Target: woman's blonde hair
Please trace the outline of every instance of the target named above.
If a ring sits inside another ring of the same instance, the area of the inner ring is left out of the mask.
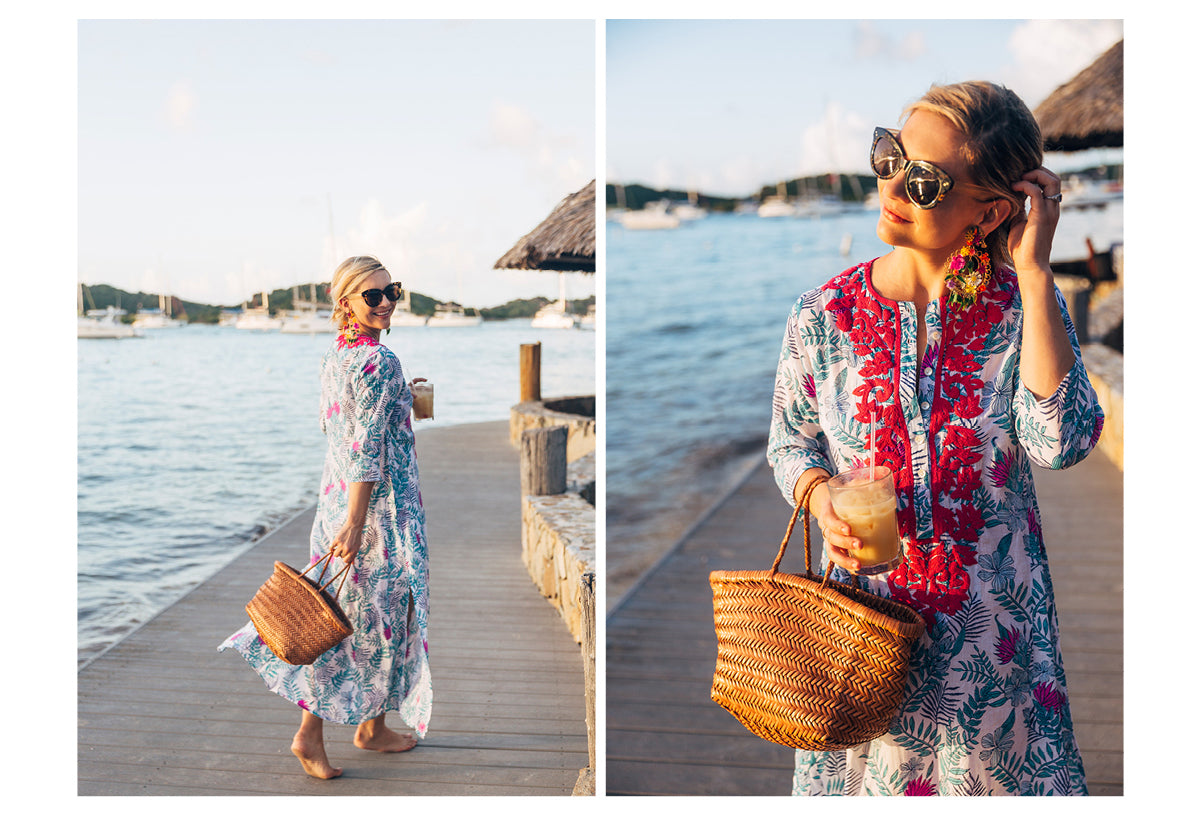
[[[1012,266],[1012,258],[1008,248],[1008,233],[1013,219],[1024,212],[1024,197],[1011,188],[1026,173],[1042,165],[1043,141],[1039,126],[1030,110],[1014,92],[1002,86],[983,81],[971,81],[941,86],[934,84],[923,97],[906,108],[904,118],[919,110],[935,113],[946,118],[965,138],[963,153],[974,177],[970,181],[1012,204],[1011,214],[986,239],[993,263]]]
[[[348,323],[351,313],[341,304],[342,300],[352,293],[368,278],[381,270],[388,271],[376,257],[364,256],[351,256],[345,260],[335,269],[330,289],[330,296],[333,306],[331,321],[340,327]]]

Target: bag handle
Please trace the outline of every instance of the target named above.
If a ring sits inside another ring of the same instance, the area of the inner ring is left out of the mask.
[[[323,557],[313,563],[299,575],[304,576],[308,573],[318,564],[324,563],[316,582],[319,590],[325,590],[335,581],[339,579],[341,580],[334,595],[334,600],[338,599],[347,574],[352,564],[348,562],[339,574],[331,578],[329,582],[322,584],[325,573],[332,560],[333,554],[332,549]]]
[[[807,484],[793,512],[770,572],[771,577],[775,576],[786,550],[792,531],[802,510],[804,514],[804,521],[803,525],[806,574],[811,578],[815,576],[811,568],[810,517],[809,504],[813,493],[818,486],[827,481],[830,477],[818,476]],[[831,560],[827,566],[821,586],[825,587],[830,579],[834,564]],[[855,587],[859,585],[857,574],[854,574]]]

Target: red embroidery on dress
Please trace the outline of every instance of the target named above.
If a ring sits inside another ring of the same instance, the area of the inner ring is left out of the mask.
[[[1010,272],[1001,269],[975,305],[963,311],[948,311],[942,301],[943,330],[929,430],[930,443],[934,445],[931,492],[935,538],[915,540],[915,512],[912,496],[912,465],[906,424],[898,397],[900,324],[898,312],[868,289],[869,262],[848,270],[827,284],[826,289],[837,294],[827,306],[839,330],[848,334],[856,354],[861,361],[858,372],[864,382],[852,391],[858,400],[854,418],[869,428],[873,412],[878,420],[876,459],[896,472],[896,488],[907,497],[899,516],[900,533],[910,539],[905,558],[887,578],[893,597],[918,609],[931,627],[937,611],[951,616],[961,608],[968,595],[970,580],[966,567],[976,563],[976,547],[984,522],[973,496],[982,484],[982,447],[977,420],[981,414],[980,395],[984,385],[978,374],[983,367],[975,358],[985,350],[988,334],[1000,321],[1012,291]],[[863,447],[869,451],[870,438]]]
[[[367,334],[361,334],[356,338],[348,341],[344,332],[340,332],[335,340],[338,348],[341,349],[353,348],[361,346],[373,346],[381,344],[378,340]]]

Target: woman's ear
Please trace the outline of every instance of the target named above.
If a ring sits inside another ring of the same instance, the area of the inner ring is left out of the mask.
[[[1009,200],[1004,198],[998,198],[983,213],[981,221],[977,224],[985,236],[989,235],[996,228],[1006,222],[1014,211],[1013,203]]]

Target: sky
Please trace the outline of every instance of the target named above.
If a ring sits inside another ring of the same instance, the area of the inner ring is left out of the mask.
[[[934,84],[984,78],[1010,87],[1032,108],[1124,36],[1121,20],[609,20],[606,31],[606,178],[611,182],[640,183],[656,188],[691,189],[718,196],[745,197],[781,180],[833,171],[867,173],[866,156],[874,126],[897,127],[903,108]],[[1080,155],[1047,154],[1050,169],[1080,168]]]
[[[259,291],[330,280],[338,261],[354,253],[375,254],[410,291],[483,308],[530,296],[558,297],[557,274],[493,269],[496,260],[546,217],[557,203],[595,177],[595,22],[541,20],[81,20],[78,25],[78,275],[85,284],[102,283],[213,304],[236,305]],[[594,276],[568,274],[568,296],[582,298],[595,292]]]

